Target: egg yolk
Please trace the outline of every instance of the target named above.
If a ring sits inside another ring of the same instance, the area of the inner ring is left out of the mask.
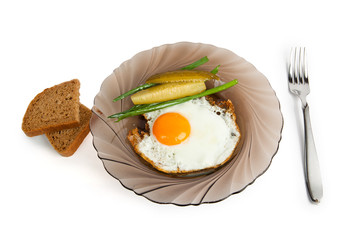
[[[174,112],[170,112],[162,115],[157,118],[154,123],[152,130],[157,140],[161,143],[165,145],[175,145],[179,144],[187,139],[190,134],[191,129],[190,124],[186,118],[180,114]]]

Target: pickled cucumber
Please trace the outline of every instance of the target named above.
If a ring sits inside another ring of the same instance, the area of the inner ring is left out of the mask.
[[[150,77],[146,82],[147,83],[165,83],[184,82],[202,82],[213,79],[215,80],[219,80],[218,76],[212,73],[207,71],[185,70],[182,70],[178,71],[173,71],[157,74]]]
[[[184,82],[166,83],[162,84],[143,90],[132,95],[131,98],[132,102],[136,105],[141,104],[147,104],[161,102],[180,98],[197,94],[202,92],[206,90],[205,82],[201,81],[199,82]]]

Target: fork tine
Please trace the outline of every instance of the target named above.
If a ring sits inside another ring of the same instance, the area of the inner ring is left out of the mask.
[[[288,62],[288,80],[290,84],[291,82],[291,85],[294,81],[294,66],[293,62],[294,48],[291,48],[290,54]]]
[[[306,48],[304,47],[303,52],[304,59],[303,62],[304,67],[303,65],[304,71],[303,69],[304,79],[304,83],[308,84],[308,68],[307,59],[307,55]]]
[[[293,62],[294,68],[294,83],[298,84],[299,82],[300,84],[300,65],[298,60],[300,57],[300,52],[298,47],[295,47],[294,54]]]
[[[307,61],[306,48],[304,47],[300,47],[299,50],[299,56],[298,60],[299,74],[298,72],[300,82],[298,83],[303,84],[308,84],[308,76]]]
[[[293,47],[292,49],[291,47],[290,57],[288,67],[288,77],[289,83],[294,84],[308,84],[308,74],[307,63],[306,48],[304,47]]]
[[[307,61],[306,48],[304,47],[295,47],[292,62],[294,75],[293,78],[293,83],[300,84],[308,84],[308,78]]]
[[[302,84],[304,83],[304,59],[305,61],[304,54],[304,49],[303,47],[299,47],[299,56],[298,60],[299,70],[299,83]]]

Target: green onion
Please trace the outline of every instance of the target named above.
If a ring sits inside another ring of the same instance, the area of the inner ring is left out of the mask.
[[[220,65],[218,65],[210,72],[215,75],[218,73]]]
[[[113,99],[113,102],[115,102],[133,94],[142,90],[143,90],[159,84],[153,83],[146,83],[142,85],[127,92]],[[205,56],[197,61],[182,68],[180,69],[183,70],[191,70],[209,61],[209,59]]]
[[[235,79],[231,81],[220,86],[209,89],[201,93],[194,95],[178,99],[162,102],[158,103],[146,104],[141,105],[141,107],[136,107],[135,109],[131,110],[130,109],[124,112],[117,113],[110,116],[107,118],[117,118],[117,122],[125,118],[129,117],[143,114],[149,112],[165,108],[186,102],[193,99],[198,98],[216,93],[222,91],[231,87],[237,84],[239,80]]]
[[[126,113],[137,110],[137,109],[141,109],[142,108],[146,105],[149,105],[147,104],[137,104],[139,105],[135,105],[129,109],[122,112],[122,113]]]
[[[119,96],[114,99],[113,98],[113,102],[115,102],[122,99],[135,93],[142,90],[149,88],[153,86],[158,85],[157,83],[147,83],[145,84],[144,84],[125,93]]]
[[[183,70],[191,70],[209,61],[208,57],[206,56],[198,60],[193,63],[186,66],[180,69]]]

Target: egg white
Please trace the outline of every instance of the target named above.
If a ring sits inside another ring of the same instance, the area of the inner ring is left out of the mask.
[[[216,166],[225,161],[232,153],[240,137],[240,133],[230,114],[223,109],[217,106],[213,106],[203,97],[167,108],[151,112],[145,114],[150,130],[150,134],[144,137],[139,144],[139,151],[154,162],[155,165],[168,172],[183,172],[196,171]],[[177,112],[186,118],[190,122],[191,130],[189,137],[181,144],[169,146],[158,142],[152,131],[153,125],[157,117],[168,112]]]

